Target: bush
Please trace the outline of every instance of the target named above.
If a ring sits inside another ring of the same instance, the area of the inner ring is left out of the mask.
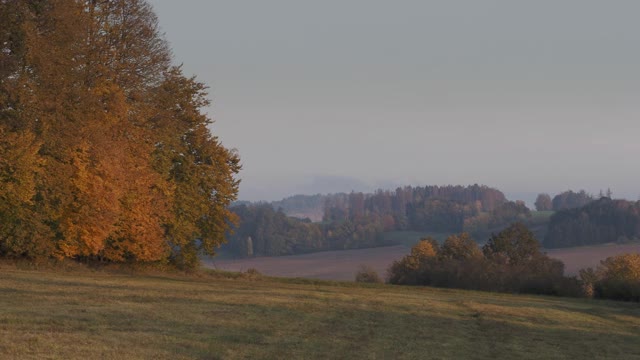
[[[355,281],[361,283],[381,283],[383,282],[375,270],[370,267],[365,265],[361,265],[359,270],[357,272],[355,277]]]
[[[250,280],[256,280],[261,278],[263,276],[262,275],[257,269],[253,268],[250,268],[246,270],[247,271],[243,274],[244,276],[243,277]]]
[[[389,270],[389,282],[393,284],[418,285],[488,291],[524,293],[569,296],[583,296],[579,279],[564,277],[564,263],[550,258],[540,251],[539,243],[530,231],[520,224],[515,224],[498,234],[494,235],[482,251],[470,238],[467,234],[453,235],[446,239],[441,247],[428,241],[422,241],[413,248],[410,254],[392,264]]]
[[[597,298],[603,298],[617,300],[640,302],[640,253],[636,254],[626,254],[608,258],[602,262],[596,271],[585,272],[583,273],[590,276],[590,280],[593,285],[593,296]]]
[[[412,247],[410,254],[398,261],[394,261],[388,271],[389,282],[393,284],[416,285],[428,285],[429,281],[425,278],[430,272],[428,270],[437,259],[437,255],[439,251],[438,243],[433,238],[425,238]]]
[[[616,300],[640,302],[640,282],[634,282],[617,279],[604,279],[594,284],[594,297]]]

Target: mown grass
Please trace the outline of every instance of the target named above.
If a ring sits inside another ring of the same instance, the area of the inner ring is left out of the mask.
[[[532,211],[531,214],[532,215],[530,219],[529,218],[530,223],[534,225],[547,224],[550,220],[551,216],[556,212],[552,211]]]
[[[22,269],[0,265],[0,358],[5,359],[178,359],[185,358],[208,359],[542,359],[580,359],[585,358],[640,359],[640,307],[636,304],[530,296],[520,296],[440,289],[360,284],[297,279],[275,279],[219,273],[201,273],[194,275],[164,274],[131,275],[88,270],[52,271]]]

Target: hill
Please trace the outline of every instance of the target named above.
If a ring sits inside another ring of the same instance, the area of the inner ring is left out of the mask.
[[[368,286],[355,284],[204,273],[197,276],[164,275],[129,275],[81,270],[49,272],[17,269],[3,264],[0,282],[0,352],[4,358],[144,358],[167,359],[192,358],[214,359],[277,358],[383,358],[406,359],[453,358],[493,359],[498,358],[538,359],[559,358],[613,358],[640,359],[640,309],[632,304],[531,296],[520,296],[463,291],[381,285]]]

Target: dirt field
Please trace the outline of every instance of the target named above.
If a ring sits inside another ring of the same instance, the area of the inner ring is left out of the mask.
[[[561,249],[547,250],[547,254],[552,257],[560,260],[565,263],[565,273],[572,275],[577,274],[579,270],[588,267],[595,267],[603,260],[609,257],[626,253],[640,253],[640,243],[628,244],[621,245],[615,244],[611,244],[596,246],[581,247]]]
[[[331,280],[353,280],[355,273],[360,265],[367,265],[372,267],[381,275],[385,274],[388,267],[393,261],[402,257],[410,251],[409,247],[401,246],[386,247],[354,250],[331,251],[300,255],[273,257],[261,257],[249,259],[231,260],[213,260],[206,263],[207,266],[230,271],[244,271],[250,268],[254,268],[264,274],[272,276],[313,278]]]
[[[393,246],[379,248],[322,252],[302,255],[275,257],[265,257],[237,260],[208,260],[205,266],[219,269],[233,271],[244,271],[253,267],[265,275],[284,277],[297,277],[333,280],[353,280],[354,276],[360,265],[367,265],[373,268],[382,276],[386,275],[386,270],[393,261],[399,259],[408,253],[410,249],[404,246]],[[598,266],[599,262],[607,257],[629,252],[640,252],[640,244],[629,244],[627,245],[608,245],[550,250],[546,251],[550,256],[559,259],[565,263],[565,272],[569,275],[575,275],[581,268]]]

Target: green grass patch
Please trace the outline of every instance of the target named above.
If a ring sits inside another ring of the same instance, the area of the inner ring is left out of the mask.
[[[550,218],[554,213],[555,215],[555,211],[531,211],[532,219],[533,220],[537,222],[548,222]]]
[[[640,359],[640,308],[635,304],[535,296],[521,296],[465,291],[374,284],[370,285],[298,279],[280,279],[213,271],[187,275],[177,273],[127,274],[78,269],[71,271],[20,269],[12,265],[0,265],[0,353],[3,358],[88,359],[259,359],[579,359],[583,358]]]

